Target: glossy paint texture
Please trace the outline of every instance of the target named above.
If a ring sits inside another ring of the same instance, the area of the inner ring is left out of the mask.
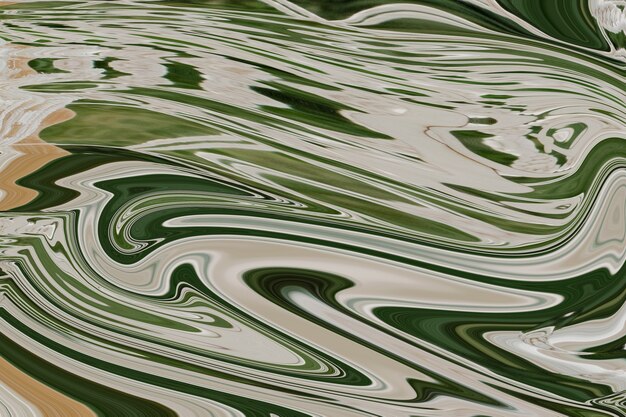
[[[625,88],[626,4],[620,0],[223,0],[22,1],[0,2],[0,416],[198,417],[517,416],[626,416],[626,125]]]

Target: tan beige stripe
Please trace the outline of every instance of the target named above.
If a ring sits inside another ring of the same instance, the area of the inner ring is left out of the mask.
[[[39,138],[39,132],[52,124],[60,123],[73,117],[74,113],[67,109],[62,109],[51,114],[41,123],[36,133],[10,146],[19,150],[22,155],[12,161],[0,174],[0,187],[6,194],[0,202],[0,210],[5,210],[25,204],[38,194],[33,190],[17,185],[16,181],[34,171],[49,162],[59,157],[67,154],[67,152],[53,145],[47,144]],[[27,375],[4,359],[0,357],[0,381],[19,395],[40,411],[44,417],[96,417],[95,413],[84,405],[58,392]],[[19,70],[12,74],[12,78],[21,78],[35,73],[28,65],[28,59],[10,59],[9,68]],[[16,3],[14,2],[0,2],[0,7]]]
[[[68,109],[61,109],[47,116],[40,125],[36,133],[20,140],[16,143],[8,145],[19,152],[19,156],[11,161],[5,168],[0,171],[0,189],[4,191],[4,195],[0,202],[0,212],[21,206],[34,199],[37,195],[37,191],[15,184],[20,179],[37,170],[51,161],[67,154],[64,150],[41,140],[38,135],[42,130],[51,125],[63,122],[73,117],[75,113]],[[9,60],[8,65],[12,71],[10,79],[18,79],[37,74],[28,64],[28,58],[14,58]],[[7,135],[11,136],[17,133],[19,127],[15,126]],[[0,6],[9,4],[13,2],[0,2]]]
[[[0,381],[19,395],[42,413],[43,417],[96,417],[95,413],[83,404],[63,395],[29,376],[21,371],[3,358],[0,358]]]
[[[11,146],[22,154],[10,162],[8,166],[0,172],[0,188],[6,193],[4,197],[0,202],[0,211],[18,207],[27,203],[37,196],[37,192],[31,189],[15,184],[18,180],[35,171],[51,161],[60,157],[69,154],[65,150],[45,142],[40,139],[37,133],[26,138]],[[69,119],[74,116],[74,112],[67,109],[62,109],[47,117],[41,125],[39,131],[50,125],[62,122]]]

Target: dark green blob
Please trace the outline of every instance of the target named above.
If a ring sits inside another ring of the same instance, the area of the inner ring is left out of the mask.
[[[607,343],[584,350],[584,358],[587,360],[599,360],[599,361],[620,359],[625,361],[626,357],[626,351],[623,349],[626,344],[626,336],[622,336]]]
[[[285,82],[318,88],[323,90],[338,91],[341,89],[329,84],[317,81],[313,78],[307,78],[279,68],[275,68],[260,62],[251,61],[233,56],[226,56],[224,57],[232,61],[241,63],[259,69],[266,73],[282,80]]]
[[[165,300],[173,301],[180,300],[180,305],[189,305],[184,298],[184,290],[191,289],[196,293],[201,294],[217,304],[222,304],[221,299],[208,289],[206,284],[201,281],[193,267],[189,264],[184,264],[177,267],[172,273],[167,292],[161,298]],[[212,319],[211,325],[217,327],[227,329],[234,329],[233,325],[221,317],[214,314],[206,314]]]
[[[293,306],[291,302],[285,299],[283,290],[288,287],[297,287],[305,290],[310,294],[337,310],[344,310],[343,306],[335,300],[335,296],[341,291],[353,287],[354,283],[343,277],[332,274],[314,270],[291,268],[265,268],[246,272],[243,279],[249,287],[253,289],[265,298],[293,312],[302,313],[297,307]],[[318,324],[324,325],[324,322],[317,318],[306,316]]]
[[[38,84],[20,87],[22,88],[20,89],[31,92],[54,93],[72,92],[80,90],[94,89],[98,87],[99,85],[95,83],[87,82],[79,82],[70,81],[66,82],[59,82],[47,84]]]
[[[607,36],[610,40],[614,46],[616,50],[622,49],[626,49],[626,34],[623,30],[617,33],[614,33],[607,30],[606,33]]]
[[[121,76],[128,75],[130,74],[122,72],[113,69],[110,65],[111,63],[120,60],[117,58],[111,57],[107,57],[101,60],[94,61],[93,65],[95,69],[100,69],[103,71],[103,75],[102,79],[108,80],[117,78]]]
[[[605,51],[610,50],[595,19],[590,13],[588,0],[499,0],[497,1],[508,11],[518,16],[548,35],[565,42],[588,48]]]
[[[271,88],[261,87],[250,87],[253,91],[285,104],[288,108],[264,105],[260,107],[265,111],[291,120],[308,124],[321,128],[359,136],[381,139],[393,139],[386,135],[372,130],[351,121],[340,114],[340,110],[354,110],[340,103],[300,90],[275,82],[264,82]]]
[[[28,61],[28,64],[32,69],[39,73],[45,74],[64,73],[68,73],[68,71],[61,70],[57,68],[55,68],[54,63],[57,59],[49,58],[39,58]]]
[[[489,117],[473,117],[469,118],[469,124],[486,125],[492,125],[497,123],[497,120],[493,118]]]
[[[158,0],[156,1],[143,1],[146,5],[151,7],[158,6],[178,7],[187,8],[203,8],[208,7],[222,9],[234,9],[238,10],[243,9],[250,11],[276,12],[276,9],[268,5],[261,1],[255,0]]]
[[[37,25],[42,26],[54,29],[60,29],[68,31],[74,27],[58,23],[42,22]]]
[[[483,140],[494,136],[475,130],[454,130],[450,132],[470,151],[477,155],[492,161],[503,165],[510,166],[517,158],[517,156],[498,151],[484,143]]]
[[[52,364],[29,352],[29,350],[17,344],[5,335],[0,332],[0,355],[19,369],[52,388],[88,406],[100,417],[178,417],[175,412],[161,405],[97,383],[74,374]],[[3,308],[0,315],[4,320],[14,321]]]
[[[453,36],[473,36],[476,32],[470,29],[427,19],[407,18],[398,18],[396,19],[382,22],[371,26],[372,29],[407,32],[427,33],[429,34]]]
[[[406,95],[416,97],[429,97],[429,95],[422,93],[416,91],[403,89],[395,88],[387,88],[387,90],[393,93],[402,95]],[[374,93],[378,93],[379,92],[373,91]]]
[[[191,89],[202,90],[201,84],[204,80],[201,74],[195,67],[191,65],[173,61],[163,65],[167,68],[167,73],[164,77],[173,84],[173,87]]]

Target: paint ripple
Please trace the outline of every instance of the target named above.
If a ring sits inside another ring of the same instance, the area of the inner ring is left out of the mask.
[[[626,416],[626,10],[622,0],[344,0],[176,0],[56,1],[24,0],[0,4],[0,417],[250,416],[281,417],[431,416]]]

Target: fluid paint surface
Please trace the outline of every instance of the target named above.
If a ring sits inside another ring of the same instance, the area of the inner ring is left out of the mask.
[[[0,3],[0,413],[2,417],[104,416],[399,417],[626,416],[626,83],[626,2],[619,0],[185,0],[45,1],[27,0]]]

